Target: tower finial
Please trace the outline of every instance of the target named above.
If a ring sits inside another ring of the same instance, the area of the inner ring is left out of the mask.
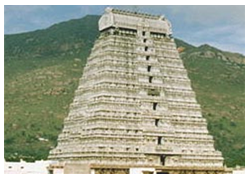
[[[135,4],[132,8],[132,11],[136,13],[136,15],[139,11],[139,7],[136,5]]]
[[[108,13],[109,13],[114,9],[112,7],[108,7],[104,10]]]

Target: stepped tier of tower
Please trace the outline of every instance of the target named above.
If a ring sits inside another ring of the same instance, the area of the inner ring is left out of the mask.
[[[70,106],[69,113],[64,122],[64,128],[58,138],[58,146],[50,152],[49,158],[64,162],[81,162],[90,164],[139,166],[190,167],[219,168],[223,167],[223,160],[221,152],[215,150],[213,138],[208,132],[206,120],[202,117],[200,105],[196,101],[195,94],[192,89],[190,80],[180,58],[174,41],[171,35],[171,25],[163,16],[153,16],[108,9],[99,22],[100,36],[96,41],[87,62],[72,104]],[[159,24],[155,28],[152,24]]]

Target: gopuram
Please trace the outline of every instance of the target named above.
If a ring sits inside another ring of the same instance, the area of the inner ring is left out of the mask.
[[[114,174],[147,173],[164,174],[205,173],[225,173],[222,154],[214,148],[214,139],[208,132],[206,119],[202,117],[201,108],[197,101],[185,68],[177,50],[176,45],[172,36],[171,24],[165,17],[135,12],[124,11],[111,8],[107,8],[99,21],[100,36],[96,41],[87,62],[72,104],[70,106],[69,113],[64,122],[64,127],[58,138],[57,147],[50,152],[49,159],[56,161],[49,167],[52,172],[75,173]]]

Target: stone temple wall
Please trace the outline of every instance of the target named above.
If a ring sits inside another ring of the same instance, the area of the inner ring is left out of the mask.
[[[112,9],[108,9],[99,22],[100,36],[96,41],[85,67],[68,114],[64,121],[64,128],[58,138],[58,146],[50,152],[49,159],[55,160],[66,163],[72,162],[112,166],[119,166],[124,165],[132,167],[138,166],[157,167],[175,167],[182,168],[199,167],[205,168],[223,168],[223,158],[221,152],[215,151],[213,137],[208,133],[206,119],[202,118],[201,108],[197,101],[185,68],[177,50],[175,42],[171,35],[171,26],[168,20],[161,16],[155,16]]]

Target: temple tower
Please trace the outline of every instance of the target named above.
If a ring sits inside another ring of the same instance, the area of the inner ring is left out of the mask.
[[[152,168],[160,173],[214,173],[223,172],[223,160],[221,152],[215,150],[213,138],[208,132],[206,120],[202,117],[201,108],[197,102],[185,68],[176,48],[176,45],[172,36],[171,24],[165,17],[119,10],[108,8],[99,21],[100,36],[96,41],[86,64],[67,117],[64,121],[64,128],[58,138],[58,146],[50,152],[49,159],[55,160],[65,168],[69,167],[67,171],[73,173],[87,167],[87,172],[102,173],[128,173],[133,168]]]

